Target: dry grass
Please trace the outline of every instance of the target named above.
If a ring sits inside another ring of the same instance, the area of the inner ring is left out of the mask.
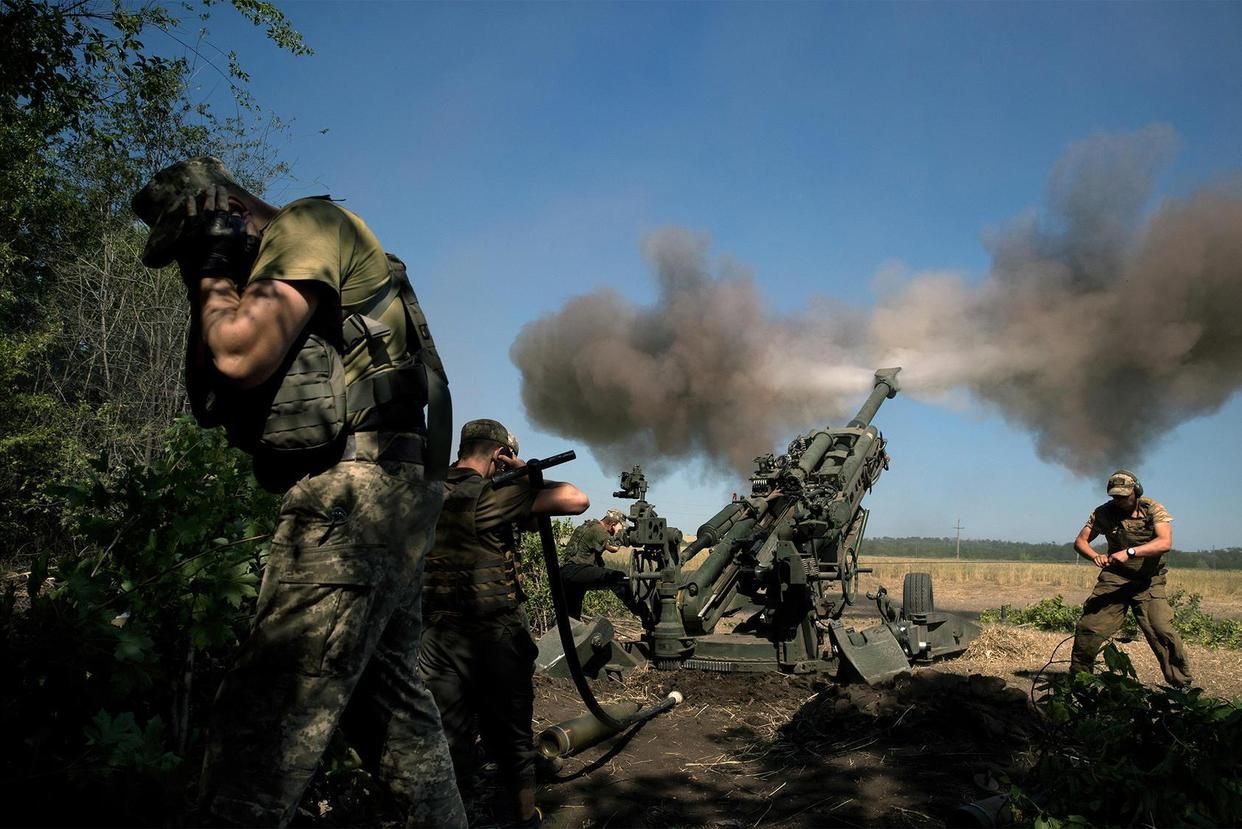
[[[969,584],[984,587],[1023,587],[1035,585],[1068,592],[1088,592],[1094,584],[1099,571],[1089,564],[1009,561],[963,561],[936,559],[893,558],[871,556],[863,564],[874,569],[874,578],[880,582],[899,585],[906,573],[915,571],[932,573],[934,584]],[[1170,588],[1199,594],[1206,600],[1219,603],[1242,602],[1242,571],[1185,569],[1177,569],[1175,559],[1170,569]]]
[[[1005,625],[988,625],[962,656],[935,663],[937,670],[962,674],[977,673],[1001,677],[1016,687],[1029,688],[1041,672],[1063,673],[1067,670],[1073,635],[1035,630]],[[1187,649],[1195,682],[1210,696],[1232,699],[1242,698],[1242,652],[1223,649],[1211,649],[1189,643]],[[1141,637],[1135,641],[1116,641],[1117,646],[1130,657],[1141,681],[1150,685],[1162,684],[1163,678],[1151,649]]]

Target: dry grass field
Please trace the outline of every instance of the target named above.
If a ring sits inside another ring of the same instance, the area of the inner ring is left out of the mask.
[[[1060,594],[1070,604],[1082,602],[1090,592],[1099,573],[1091,564],[1006,561],[964,561],[871,556],[863,560],[863,566],[873,568],[873,573],[862,576],[860,589],[873,590],[882,583],[895,595],[899,595],[904,575],[910,572],[927,572],[932,575],[937,608],[976,614],[1002,605],[1023,606]],[[1201,594],[1203,611],[1219,617],[1242,619],[1242,571],[1187,569],[1178,569],[1173,560],[1168,579],[1170,589]]]

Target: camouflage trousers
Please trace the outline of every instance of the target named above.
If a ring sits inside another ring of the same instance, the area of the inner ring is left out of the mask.
[[[1121,628],[1127,608],[1132,609],[1139,627],[1156,657],[1166,682],[1173,686],[1185,686],[1193,681],[1184,645],[1173,625],[1172,611],[1167,599],[1166,578],[1162,574],[1151,579],[1129,579],[1103,571],[1090,597],[1085,602],[1082,616],[1076,628],[1071,664],[1071,672],[1092,670],[1097,655],[1103,644]]]
[[[442,485],[423,481],[421,465],[396,462],[345,461],[320,474],[301,480],[285,496],[262,582],[253,629],[221,687],[212,712],[203,780],[204,810],[213,819],[246,826],[284,826],[289,822],[348,706],[348,725],[357,724],[364,754],[393,793],[408,806],[409,825],[464,827],[466,821],[438,711],[416,668],[421,626],[422,572],[443,498]]]

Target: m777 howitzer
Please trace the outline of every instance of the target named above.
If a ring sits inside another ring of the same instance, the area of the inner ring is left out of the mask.
[[[648,659],[659,669],[689,668],[718,671],[851,672],[872,684],[909,670],[910,663],[960,653],[980,630],[972,622],[934,610],[930,575],[912,572],[904,579],[902,608],[896,608],[883,587],[871,596],[880,612],[879,624],[860,633],[841,622],[842,611],[857,601],[859,575],[870,571],[858,565],[869,513],[861,502],[889,464],[885,440],[871,421],[885,400],[898,394],[897,368],[877,370],[872,391],[853,420],[843,427],[816,430],[793,439],[785,454],[757,457],[749,497],[735,500],[698,528],[696,541],[679,551],[680,531],[668,528],[645,500],[646,486],[625,486],[642,478],[638,469],[623,475],[620,496],[637,499],[625,538],[633,550],[632,589],[650,605],[641,639],[610,648],[614,667],[625,667],[627,659]],[[602,636],[586,636],[600,652]],[[724,620],[741,619],[727,632]]]

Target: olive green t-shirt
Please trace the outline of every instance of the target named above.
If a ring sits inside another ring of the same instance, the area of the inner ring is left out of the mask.
[[[361,218],[337,204],[323,198],[305,198],[291,202],[278,212],[265,229],[250,280],[277,279],[293,282],[315,282],[332,294],[333,302],[323,302],[316,323],[340,330],[340,318],[388,288],[388,260],[378,239]],[[405,310],[402,301],[393,301],[377,316],[372,338],[343,353],[346,384],[412,364],[412,358],[406,353],[407,337]],[[386,411],[368,409],[347,412],[348,430],[380,429],[412,431],[423,428],[422,411],[406,405]]]
[[[1149,542],[1156,537],[1155,524],[1172,522],[1173,518],[1163,505],[1147,497],[1140,497],[1137,503],[1138,518],[1127,516],[1110,501],[1097,507],[1087,519],[1086,526],[1107,539],[1109,554]],[[1159,556],[1136,558],[1121,563],[1113,562],[1105,569],[1130,578],[1148,578],[1167,573],[1167,567],[1163,554]]]
[[[601,521],[590,519],[575,529],[564,550],[563,557],[566,563],[602,566],[602,557],[611,536]]]

